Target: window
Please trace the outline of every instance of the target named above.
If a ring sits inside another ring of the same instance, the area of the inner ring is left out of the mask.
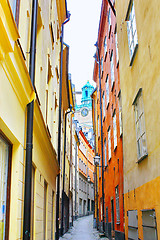
[[[100,128],[99,119],[99,115],[98,117],[98,136],[100,136]]]
[[[101,71],[103,75],[103,56],[101,59]]]
[[[112,159],[111,158],[111,139],[110,132],[110,128],[109,126],[108,133],[108,160]]]
[[[130,65],[132,65],[133,59],[137,49],[138,45],[138,41],[136,25],[135,13],[134,4],[134,0],[133,0],[130,5],[128,10],[126,19],[127,21],[127,25],[128,41],[130,57],[131,62]]]
[[[107,73],[106,82],[106,98],[107,106],[108,108],[109,100],[109,80],[108,75]]]
[[[109,7],[108,18],[109,27],[109,31],[110,33],[111,21],[111,9]]]
[[[105,60],[107,52],[107,36],[105,36],[104,41],[104,60]]]
[[[119,95],[119,122],[120,132],[120,136],[121,136],[123,131],[122,126],[122,103],[121,92]]]
[[[105,166],[107,166],[107,147],[106,138],[104,141],[104,147],[105,161]]]
[[[113,120],[113,126],[114,140],[114,150],[117,146],[117,132],[116,119],[116,111],[114,111]]]
[[[103,98],[102,96],[103,100],[103,115],[105,118],[105,95],[103,91]]]
[[[132,210],[128,211],[128,239],[130,239],[137,240],[138,238],[138,219],[137,210]]]
[[[14,18],[16,17],[16,4],[17,0],[9,0],[9,1],[12,11]]]
[[[111,84],[112,88],[115,80],[114,79],[114,68],[113,55],[113,51],[112,49],[110,61],[111,67]]]
[[[147,157],[147,146],[146,139],[145,126],[145,122],[143,106],[142,91],[142,89],[140,89],[137,95],[133,104],[134,104],[135,118],[136,131],[137,145],[137,154],[138,160],[142,160],[146,155]]]
[[[119,186],[116,186],[115,190],[116,204],[116,213],[117,223],[121,222],[120,221],[120,213],[119,200]]]
[[[86,89],[85,94],[85,96],[88,97],[88,91]]]
[[[19,14],[20,4],[20,0],[9,0],[10,5],[12,10],[13,16],[15,20],[17,26],[18,28],[19,20]]]
[[[115,38],[116,52],[116,61],[118,65],[119,59],[118,46],[117,35],[117,31],[115,34]]]
[[[157,230],[156,217],[155,210],[143,210],[142,213],[143,234],[143,238],[147,240],[155,240],[159,239],[157,237]]]
[[[44,183],[44,199],[43,214],[43,239],[46,240],[46,229],[47,215],[47,184],[45,180]]]
[[[9,217],[9,211],[10,195],[10,191],[11,171],[11,146],[1,134],[0,132],[0,239],[8,239]]]

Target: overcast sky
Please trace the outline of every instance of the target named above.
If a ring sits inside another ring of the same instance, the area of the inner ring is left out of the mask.
[[[69,72],[72,76],[72,81],[76,87],[76,91],[81,90],[82,86],[89,80],[91,84],[95,86],[94,82],[92,81],[93,77],[93,73],[94,61],[93,55],[95,54],[96,49],[94,45],[97,40],[99,23],[101,6],[102,0],[67,0],[67,8],[71,14],[71,18],[69,22],[64,26],[65,31],[64,38],[64,42],[70,46],[69,68]]]

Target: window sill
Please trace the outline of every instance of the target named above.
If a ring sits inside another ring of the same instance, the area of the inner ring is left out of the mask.
[[[134,58],[135,60],[136,53],[138,49],[138,44],[136,44],[133,54],[131,58],[130,65],[128,66],[132,66],[133,64]]]
[[[116,224],[119,225],[120,225],[120,221],[117,221]]]
[[[146,153],[146,154],[139,158],[137,162],[135,163],[139,163],[143,160],[148,157],[148,153]]]

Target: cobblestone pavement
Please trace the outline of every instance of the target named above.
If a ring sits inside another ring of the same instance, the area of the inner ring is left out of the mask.
[[[93,215],[89,215],[91,216],[86,216],[78,219],[75,221],[74,222],[74,226],[70,228],[68,232],[61,237],[60,240],[100,240],[98,239],[104,240],[108,240],[108,238],[104,237],[100,237],[99,232],[94,228],[93,227]]]

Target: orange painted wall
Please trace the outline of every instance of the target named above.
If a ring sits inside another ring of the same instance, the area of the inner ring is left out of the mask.
[[[107,1],[103,1],[99,30],[98,39],[98,44],[100,51],[100,60],[103,56],[104,59],[104,39],[107,35],[107,53],[105,61],[103,63],[103,73],[101,73],[102,97],[105,92],[105,104],[106,102],[106,78],[108,73],[109,85],[109,106],[105,105],[105,118],[103,115],[103,152],[104,160],[105,162],[104,145],[104,141],[106,138],[107,146],[107,162],[108,166],[104,170],[104,182],[105,204],[105,217],[106,215],[106,207],[108,207],[108,221],[111,222],[111,200],[114,199],[114,212],[115,230],[124,232],[124,220],[123,188],[123,153],[122,136],[120,136],[119,108],[119,100],[120,86],[119,69],[119,65],[117,65],[116,56],[115,31],[116,33],[116,19],[111,9],[111,27],[110,38],[109,35],[109,27],[107,15],[108,15],[109,7]],[[120,221],[121,222],[117,223],[116,218],[116,209],[115,188],[118,184],[119,188],[119,194],[120,216]],[[117,147],[114,151],[113,121],[113,115],[114,109],[116,112],[117,140]],[[114,68],[114,73],[115,83],[112,89],[111,82],[111,69],[110,58],[112,49],[113,50]],[[101,211],[100,200],[102,197],[102,178],[99,178],[99,220],[101,220]],[[109,162],[108,155],[108,131],[109,125],[111,130],[111,159]],[[99,84],[98,65],[95,61],[94,72],[94,80],[99,90]],[[98,152],[101,156],[101,136],[98,139]],[[99,118],[100,118],[100,102],[98,97],[97,105]],[[103,99],[102,101],[102,113],[103,111]],[[100,131],[101,134],[101,128]]]

